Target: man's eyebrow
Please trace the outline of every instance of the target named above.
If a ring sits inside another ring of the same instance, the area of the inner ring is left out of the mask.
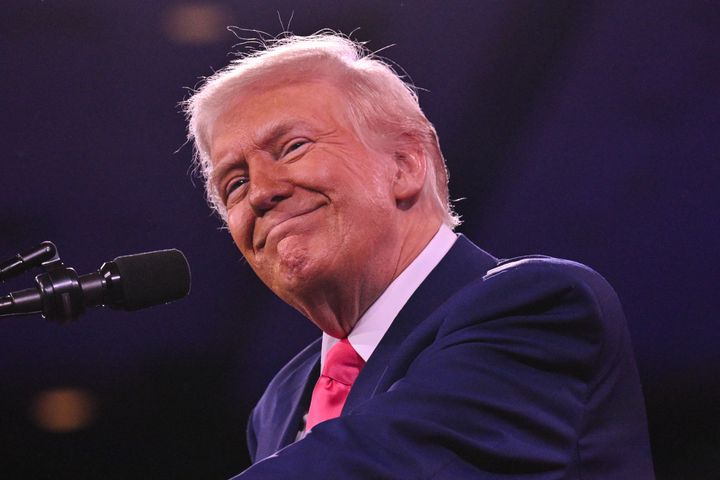
[[[230,159],[222,161],[211,170],[209,179],[208,184],[213,186],[219,190],[220,185],[217,184],[224,178],[227,173],[237,167],[237,162],[233,159]]]
[[[274,145],[283,137],[294,130],[307,131],[312,128],[307,122],[299,120],[288,119],[272,123],[260,130],[256,138],[256,144],[259,149],[266,150]]]
[[[273,147],[283,137],[294,130],[298,130],[307,132],[312,130],[312,126],[305,121],[295,120],[283,120],[278,122],[274,122],[269,124],[259,132],[254,143],[255,148],[262,150],[267,150]],[[212,171],[210,181],[213,184],[219,181],[230,171],[237,167],[238,159],[233,155],[228,155],[218,163]]]

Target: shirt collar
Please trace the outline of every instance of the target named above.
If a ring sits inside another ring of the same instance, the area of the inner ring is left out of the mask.
[[[364,360],[368,360],[398,314],[414,292],[448,252],[458,237],[448,226],[443,224],[421,253],[401,272],[360,318],[351,332],[348,336],[348,340],[353,347]],[[340,340],[323,332],[321,352],[321,370],[328,350]]]

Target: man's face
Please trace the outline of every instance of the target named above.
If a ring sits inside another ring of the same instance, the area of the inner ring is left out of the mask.
[[[383,260],[377,252],[393,248],[399,237],[393,228],[397,209],[392,187],[395,172],[392,154],[371,149],[360,141],[349,122],[346,97],[330,83],[317,81],[279,86],[265,90],[254,89],[241,95],[215,122],[210,140],[211,157],[214,167],[214,183],[227,206],[229,230],[236,244],[259,277],[284,300],[302,310],[308,297],[322,303],[325,294],[339,288],[357,289],[360,296],[363,289],[384,288],[395,266],[375,264]]]

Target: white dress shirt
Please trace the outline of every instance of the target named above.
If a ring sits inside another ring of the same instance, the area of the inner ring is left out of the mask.
[[[397,315],[415,291],[451,248],[458,237],[450,228],[443,224],[427,245],[421,252],[386,289],[361,317],[348,336],[348,340],[364,361],[368,360],[394,320]],[[323,332],[321,351],[321,372],[324,365],[326,356],[331,347],[341,340]],[[305,426],[308,417],[306,411],[302,421],[302,426],[296,437],[296,441],[306,437]]]
[[[449,227],[443,224],[427,245],[421,252],[386,289],[362,316],[348,336],[348,340],[353,347],[364,360],[368,360],[398,314],[414,292],[448,252],[458,237]],[[328,351],[339,340],[323,332],[321,352],[321,372]]]

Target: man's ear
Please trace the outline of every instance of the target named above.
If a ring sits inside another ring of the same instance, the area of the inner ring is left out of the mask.
[[[424,150],[419,143],[405,134],[399,143],[398,143],[393,153],[396,169],[393,187],[393,192],[398,205],[408,207],[415,203],[419,197],[423,189],[427,173],[427,157]]]

